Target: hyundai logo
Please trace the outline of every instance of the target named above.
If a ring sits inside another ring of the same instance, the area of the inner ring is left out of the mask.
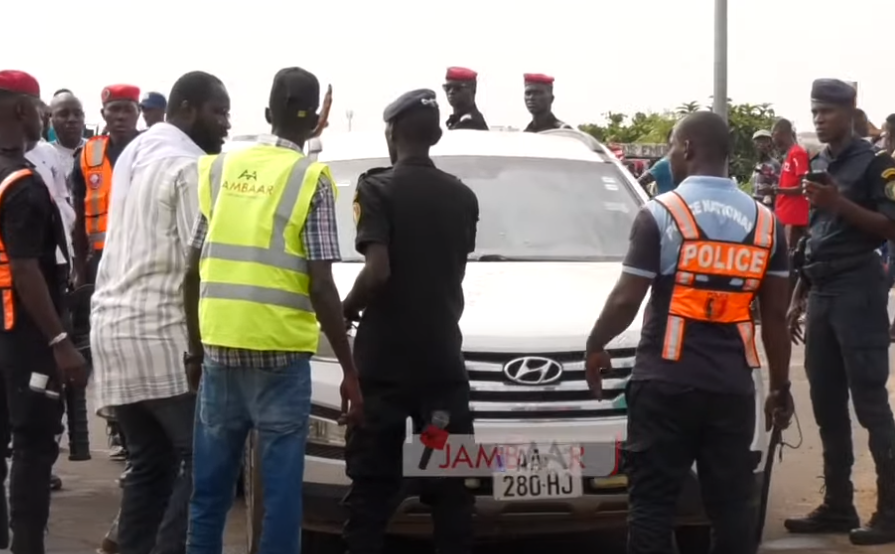
[[[504,374],[512,381],[519,384],[534,386],[548,384],[557,381],[562,375],[563,369],[561,364],[551,359],[540,357],[524,357],[511,360],[504,367]]]

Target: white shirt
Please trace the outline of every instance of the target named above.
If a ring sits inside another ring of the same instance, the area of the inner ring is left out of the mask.
[[[68,252],[72,253],[72,245],[71,241],[75,220],[75,212],[72,206],[66,180],[64,164],[55,148],[47,142],[39,141],[34,148],[25,154],[26,159],[34,165],[36,170],[47,186],[58,208],[65,233]],[[57,263],[62,264],[67,263],[61,249],[57,249]]]
[[[58,152],[62,161],[66,179],[66,181],[73,171],[75,160],[74,155],[78,148],[82,148],[86,143],[86,139],[82,138],[79,145],[75,149],[71,149],[64,146],[57,141],[50,143]]]
[[[182,292],[192,225],[198,213],[198,158],[201,150],[184,134],[171,125],[165,125],[165,129],[147,131],[127,147],[116,164],[116,175],[127,175],[128,183],[117,192],[127,191],[110,210],[104,250],[99,268],[92,300],[90,341],[92,350],[97,410],[153,399],[174,397],[189,392],[181,357],[189,346]],[[145,150],[160,146],[171,149],[169,138],[175,134],[196,150],[180,154],[168,151],[147,162]],[[121,184],[117,177],[113,182],[113,191]]]

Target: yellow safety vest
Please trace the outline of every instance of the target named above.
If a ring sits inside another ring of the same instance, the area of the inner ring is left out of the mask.
[[[209,345],[261,351],[317,352],[319,328],[310,299],[308,264],[300,235],[305,224],[321,173],[334,182],[325,164],[316,162],[291,149],[259,144],[244,150],[201,158],[199,162],[199,209],[209,223],[200,263],[201,288],[199,313],[202,342]]]

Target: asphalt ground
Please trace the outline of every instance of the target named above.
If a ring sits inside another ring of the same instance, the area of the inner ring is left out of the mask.
[[[859,552],[870,554],[894,554],[895,548],[891,545],[880,547],[852,547],[845,537],[827,536],[797,537],[786,534],[782,524],[784,517],[808,513],[821,499],[821,451],[817,428],[813,421],[804,371],[804,351],[801,347],[794,349],[791,372],[798,417],[802,432],[801,446],[796,450],[787,449],[775,469],[762,553],[787,552],[794,554],[817,554]],[[123,464],[109,460],[106,448],[104,420],[94,417],[91,421],[91,444],[94,449],[93,460],[86,462],[69,462],[64,451],[55,469],[63,481],[63,490],[54,493],[47,551],[56,554],[94,554],[117,511],[121,493],[115,481],[123,469]],[[539,554],[559,548],[607,554],[624,554],[624,537],[620,535],[595,534],[518,540],[509,537],[504,541],[482,545],[478,550],[483,554]],[[857,462],[854,471],[858,508],[862,518],[868,518],[875,507],[875,475],[867,444],[867,435],[853,417]],[[243,505],[237,504],[232,511],[227,531],[227,553],[245,552],[245,518]],[[402,543],[400,549],[415,553],[430,550],[429,545],[418,543]],[[794,426],[785,436],[787,442],[798,444],[798,435]],[[895,377],[889,381],[890,395],[895,406]],[[895,357],[890,353],[890,365],[895,368]]]

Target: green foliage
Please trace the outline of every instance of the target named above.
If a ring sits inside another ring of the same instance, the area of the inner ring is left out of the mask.
[[[593,123],[580,125],[579,129],[606,143],[664,143],[668,133],[680,118],[704,108],[697,102],[688,102],[677,107],[674,111],[656,112],[637,112],[632,117],[625,114],[612,112],[605,114],[605,120],[603,124]],[[740,104],[728,103],[728,113],[733,151],[730,166],[731,177],[742,183],[748,183],[757,157],[751,138],[755,131],[762,129],[770,130],[776,118],[774,111],[770,104]]]

